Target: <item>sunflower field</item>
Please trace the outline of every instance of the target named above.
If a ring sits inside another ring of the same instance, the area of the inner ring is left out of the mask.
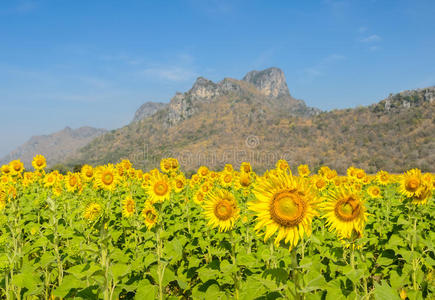
[[[0,174],[0,270],[1,274],[0,291],[2,299],[331,299],[435,299],[435,230],[434,195],[435,175],[414,169],[401,174],[391,174],[381,170],[376,174],[368,174],[362,169],[348,167],[346,177],[323,165],[314,175],[306,164],[291,170],[286,160],[277,161],[276,168],[257,175],[249,163],[242,163],[238,171],[230,164],[217,173],[202,165],[189,179],[181,172],[177,159],[170,158],[161,160],[160,168],[146,172],[134,169],[129,161],[93,167],[86,164],[78,173],[46,172],[46,159],[39,154],[33,161],[33,171],[27,172],[19,159],[2,166]]]

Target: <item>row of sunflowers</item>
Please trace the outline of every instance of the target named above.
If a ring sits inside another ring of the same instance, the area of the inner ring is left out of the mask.
[[[222,171],[213,171],[203,165],[189,179],[184,176],[176,159],[168,158],[161,161],[160,168],[146,172],[135,169],[129,161],[93,167],[85,164],[80,172],[63,175],[56,171],[46,172],[46,159],[39,154],[32,161],[33,171],[26,171],[21,161],[15,160],[1,167],[0,179],[1,239],[0,267],[4,275],[1,285],[3,297],[10,299],[27,297],[44,298],[142,298],[232,298],[283,297],[293,299],[331,299],[337,297],[366,299],[388,297],[417,299],[434,295],[433,207],[434,174],[413,169],[401,174],[391,174],[382,170],[375,174],[367,174],[363,169],[349,167],[345,177],[324,165],[313,175],[307,165],[299,165],[294,173],[286,161],[280,159],[274,168],[261,175],[255,173],[249,163],[243,162],[238,170],[228,163]]]

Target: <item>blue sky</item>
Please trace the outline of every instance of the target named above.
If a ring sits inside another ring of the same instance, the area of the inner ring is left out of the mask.
[[[225,77],[241,78],[250,70],[276,66],[284,71],[291,94],[310,105],[325,109],[352,107],[374,103],[392,92],[435,85],[435,1],[402,0],[386,1],[365,0],[275,1],[202,0],[174,1],[121,1],[1,0],[0,8],[0,157],[35,135],[48,134],[69,126],[75,128],[86,125],[111,129],[122,127],[130,122],[136,109],[145,101],[169,101],[176,91],[187,91],[199,75],[217,82]]]

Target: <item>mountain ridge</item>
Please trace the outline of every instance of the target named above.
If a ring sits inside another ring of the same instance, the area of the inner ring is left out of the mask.
[[[279,158],[286,158],[292,164],[307,163],[314,167],[327,164],[343,173],[348,166],[353,165],[373,171],[380,168],[396,172],[409,167],[405,161],[424,170],[430,169],[435,159],[430,150],[435,144],[432,133],[435,129],[431,116],[435,114],[435,103],[431,100],[432,87],[391,96],[390,105],[393,109],[388,109],[387,98],[370,106],[326,112],[307,107],[303,101],[296,100],[283,91],[283,85],[275,85],[272,92],[269,84],[259,83],[255,86],[251,83],[259,71],[255,71],[245,80],[226,78],[216,83],[202,77],[197,79],[190,90],[184,93],[176,93],[167,106],[137,123],[126,126],[97,138],[68,159],[69,164],[91,163],[98,164],[116,161],[127,157],[136,165],[145,169],[157,167],[161,157],[176,156],[187,171],[204,164],[217,169],[225,163],[239,164],[242,160],[235,157],[238,152],[270,155],[269,159],[260,159],[242,155],[244,160],[249,161],[260,170],[272,167]],[[226,159],[216,159],[229,153],[233,155]],[[408,126],[408,132],[400,134]]]
[[[99,129],[88,126],[83,126],[76,129],[73,129],[68,126],[61,130],[50,134],[33,136],[26,142],[15,149],[11,152],[0,159],[0,165],[6,164],[13,160],[20,159],[27,168],[31,167],[31,163],[35,155],[40,154],[44,155],[46,157],[48,165],[53,165],[64,160],[70,154],[85,145],[96,137],[106,132],[106,129]]]

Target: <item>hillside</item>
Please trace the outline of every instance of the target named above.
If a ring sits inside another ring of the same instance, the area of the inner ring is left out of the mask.
[[[98,137],[66,160],[70,165],[85,163],[95,164],[114,162],[127,157],[138,167],[149,169],[157,166],[162,157],[177,157],[185,170],[192,170],[203,164],[217,168],[227,163],[239,164],[243,161],[250,161],[259,172],[271,167],[280,158],[287,159],[291,165],[306,163],[313,167],[326,164],[343,173],[350,164],[371,171],[381,169],[396,172],[415,167],[434,172],[435,126],[435,87],[399,93],[368,107],[323,112],[306,106],[303,101],[294,99],[289,93],[283,72],[275,67],[266,70],[249,72],[242,80],[227,78],[217,83],[200,77],[188,92],[175,94],[170,103],[144,119]]]
[[[89,127],[83,127],[76,129],[72,129],[68,127],[62,130],[49,135],[33,136],[25,143],[1,159],[0,160],[0,165],[6,164],[15,159],[21,159],[25,166],[27,168],[31,167],[31,163],[34,156],[38,154],[44,155],[47,159],[47,163],[49,166],[64,160],[69,155],[78,149],[86,145],[96,137],[106,132],[106,130]]]

